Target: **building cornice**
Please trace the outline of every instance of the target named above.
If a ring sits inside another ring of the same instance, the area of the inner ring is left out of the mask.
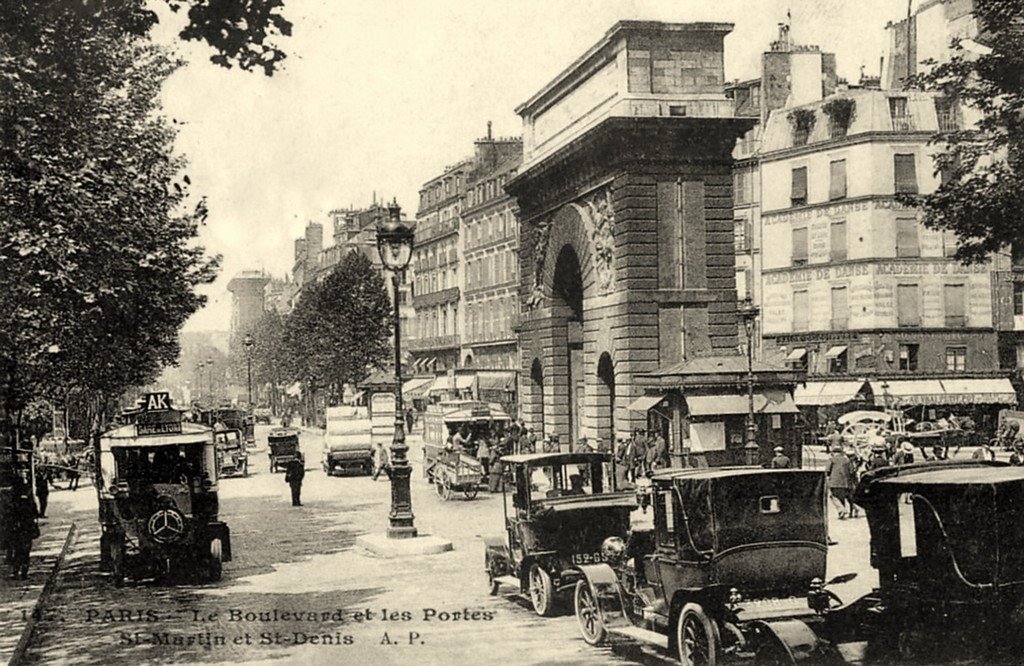
[[[870,143],[906,143],[910,142],[926,144],[935,136],[936,132],[928,130],[900,131],[885,130],[876,130],[868,132],[849,135],[840,139],[831,139],[799,146],[793,146],[778,150],[759,153],[761,163],[773,162],[823,152],[845,148],[856,145]]]

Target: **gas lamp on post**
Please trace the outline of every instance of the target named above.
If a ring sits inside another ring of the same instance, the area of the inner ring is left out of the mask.
[[[400,339],[399,293],[402,277],[411,259],[414,239],[414,229],[401,220],[401,210],[396,200],[388,206],[388,215],[378,219],[376,237],[377,249],[384,269],[392,273],[394,320],[395,412],[395,422],[393,439],[391,447],[391,506],[387,536],[394,539],[417,537],[411,503],[410,482],[411,469],[407,457],[408,447],[405,440],[402,393],[402,377]]]
[[[740,305],[739,314],[743,321],[747,342],[747,371],[746,382],[747,386],[748,408],[746,423],[746,439],[744,449],[746,465],[757,465],[759,461],[759,448],[756,438],[756,431],[754,399],[753,347],[755,326],[759,311],[748,296]]]

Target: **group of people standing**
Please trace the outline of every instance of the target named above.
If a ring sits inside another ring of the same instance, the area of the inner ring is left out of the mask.
[[[616,468],[620,484],[624,482],[635,483],[637,479],[645,476],[654,471],[669,466],[667,442],[660,432],[635,429],[629,438],[619,438],[615,452]]]

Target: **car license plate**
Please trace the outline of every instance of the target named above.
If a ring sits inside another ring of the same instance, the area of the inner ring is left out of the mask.
[[[601,563],[605,561],[604,556],[599,552],[592,553],[574,554],[571,557],[572,563],[576,565],[593,564]]]

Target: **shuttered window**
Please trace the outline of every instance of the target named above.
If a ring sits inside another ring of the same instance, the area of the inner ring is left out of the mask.
[[[920,326],[921,322],[919,300],[919,289],[917,284],[899,284],[897,287],[897,308],[898,326],[903,327],[915,327]]]
[[[896,253],[897,257],[920,257],[920,251],[918,225],[916,218],[898,218],[896,221],[897,228],[896,247]]]
[[[947,284],[944,288],[945,324],[948,327],[963,327],[967,325],[966,314],[966,286],[963,284]]]
[[[809,323],[808,302],[808,293],[805,289],[793,292],[793,331],[804,331],[808,330]]]
[[[832,330],[845,330],[848,326],[849,317],[848,298],[848,289],[845,287],[833,287],[831,291]]]
[[[805,205],[807,202],[807,167],[800,167],[792,170],[791,197],[791,206]]]
[[[918,187],[916,169],[916,159],[914,154],[896,154],[894,157],[894,188],[896,193],[913,194],[918,194]]]
[[[837,200],[846,198],[847,194],[847,187],[846,164],[846,160],[836,160],[830,162],[830,179],[829,200]]]
[[[840,221],[831,223],[830,232],[830,257],[832,261],[844,261],[848,258],[847,249],[847,229],[845,221]]]
[[[792,265],[805,265],[808,261],[808,230],[805,226],[792,229]]]

